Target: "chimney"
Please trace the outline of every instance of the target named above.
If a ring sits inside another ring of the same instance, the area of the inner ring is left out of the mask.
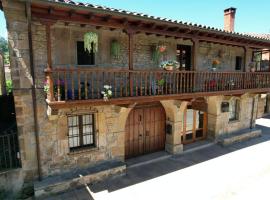
[[[234,25],[236,10],[236,8],[230,7],[232,8],[225,9],[224,12],[224,29],[225,31],[234,32]]]

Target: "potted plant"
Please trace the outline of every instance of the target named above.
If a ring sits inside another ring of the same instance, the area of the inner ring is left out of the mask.
[[[157,79],[158,93],[159,95],[162,91],[165,84],[165,80],[162,78],[158,80]]]
[[[216,71],[217,68],[220,63],[220,61],[216,59],[215,58],[212,62],[212,71]]]
[[[88,32],[84,34],[84,47],[85,51],[88,51],[90,53],[93,49],[93,51],[95,54],[98,50],[98,37],[97,33],[92,32]]]
[[[158,63],[162,54],[166,51],[167,48],[166,45],[159,43],[159,44],[152,46],[152,60],[156,63]]]
[[[112,96],[112,89],[111,91],[112,87],[113,86],[108,85],[104,85],[103,87],[104,89],[101,93],[103,96],[104,101],[108,101]]]
[[[119,59],[120,55],[120,43],[116,40],[112,40],[111,45],[111,56],[116,59]]]
[[[180,63],[174,60],[170,60],[168,61],[163,61],[160,65],[160,67],[166,70],[171,71],[175,69],[178,69],[180,65],[178,64]]]

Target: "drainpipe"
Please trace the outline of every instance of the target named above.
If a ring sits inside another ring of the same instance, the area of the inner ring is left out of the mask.
[[[40,156],[40,152],[39,135],[39,131],[37,113],[37,109],[36,92],[36,88],[35,73],[33,61],[33,56],[32,37],[31,18],[31,4],[30,2],[26,2],[26,12],[28,27],[28,32],[29,50],[30,64],[30,68],[32,79],[32,88],[31,86],[32,94],[33,107],[34,125],[35,137],[36,143],[36,147],[38,174],[38,180],[41,181],[42,179]]]

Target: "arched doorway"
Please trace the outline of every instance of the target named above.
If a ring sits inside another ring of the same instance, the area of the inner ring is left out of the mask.
[[[165,146],[165,131],[166,115],[164,109],[160,103],[154,103],[156,104],[146,105],[147,104],[137,106],[130,112],[126,123],[125,130],[126,131],[125,136],[125,158],[129,158],[149,153],[157,151],[164,150]]]
[[[200,99],[192,102],[187,105],[182,114],[183,114],[183,118],[182,123],[183,121],[182,127],[181,134],[181,140],[183,144],[193,143],[194,142],[200,140],[205,139],[207,135],[207,104],[204,100]]]

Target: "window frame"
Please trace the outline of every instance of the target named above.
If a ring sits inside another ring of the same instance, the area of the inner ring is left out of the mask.
[[[229,102],[229,122],[239,121],[240,111],[240,100],[238,99],[231,99]],[[234,116],[235,117],[231,118],[231,111],[232,101],[235,101],[235,106],[234,110],[235,110]]]
[[[74,53],[76,53],[75,57],[76,61],[76,65],[80,67],[95,66],[96,66],[96,53],[93,52],[94,56],[93,55],[94,63],[95,64],[78,64],[78,45],[77,47],[78,43],[79,42],[83,42],[84,44],[84,41],[80,40],[76,40],[75,42],[75,46],[76,52]]]
[[[67,118],[67,126],[68,130],[67,133],[69,149],[72,152],[78,150],[85,149],[89,149],[96,148],[96,139],[97,135],[95,123],[96,123],[95,116],[95,114],[93,113],[89,113],[85,114],[80,114],[68,115]],[[78,128],[78,142],[79,144],[80,145],[71,147],[70,144],[70,138],[76,138],[77,136],[74,136],[70,134],[70,128],[74,128],[72,127],[76,127]],[[74,126],[69,124],[69,118],[71,117],[77,117],[79,123]],[[90,125],[88,126],[92,127],[92,134],[85,134],[82,127],[86,125]],[[84,136],[92,136],[92,143],[84,145]],[[89,123],[84,123],[83,120],[83,116],[92,116],[92,121],[89,121]]]

